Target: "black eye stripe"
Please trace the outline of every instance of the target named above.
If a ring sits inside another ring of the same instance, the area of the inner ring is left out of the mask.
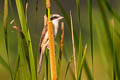
[[[52,19],[51,20],[57,19],[59,17],[55,16],[50,18]]]

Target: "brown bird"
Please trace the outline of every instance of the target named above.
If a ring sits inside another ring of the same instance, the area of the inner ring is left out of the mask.
[[[44,25],[40,39],[40,56],[38,69],[38,73],[40,73],[41,69],[42,62],[45,50],[47,47],[49,50],[49,43],[48,30],[48,19],[45,25]],[[54,38],[54,40],[56,36],[58,31],[59,25],[59,20],[63,19],[64,17],[61,16],[57,14],[52,14],[50,18],[53,25],[52,27],[53,27]]]

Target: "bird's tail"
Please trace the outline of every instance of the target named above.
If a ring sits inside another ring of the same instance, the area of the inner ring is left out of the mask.
[[[41,71],[41,67],[43,59],[44,53],[45,52],[41,50],[40,56],[38,69],[38,73],[42,72]]]

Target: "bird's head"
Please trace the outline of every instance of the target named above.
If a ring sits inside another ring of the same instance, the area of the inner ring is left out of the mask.
[[[57,14],[52,14],[50,18],[53,23],[58,23],[59,21],[60,20],[64,18],[64,17],[61,16]]]

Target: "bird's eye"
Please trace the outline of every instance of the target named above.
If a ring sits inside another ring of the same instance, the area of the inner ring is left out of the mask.
[[[51,20],[57,19],[59,17],[55,16],[50,18],[52,19]]]

